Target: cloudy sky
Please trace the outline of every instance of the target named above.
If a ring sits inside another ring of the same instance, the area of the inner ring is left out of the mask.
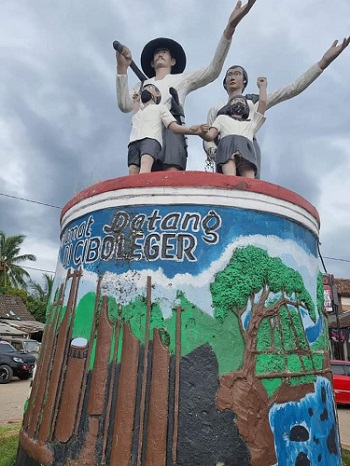
[[[62,0],[55,2],[44,0],[1,0],[0,35],[1,44],[0,115],[0,229],[7,235],[26,234],[23,252],[36,254],[37,262],[26,265],[50,271],[55,270],[58,256],[60,209],[15,199],[10,196],[33,200],[61,208],[81,190],[94,183],[127,174],[127,145],[130,127],[130,114],[122,114],[116,105],[115,86],[115,55],[111,44],[115,39],[128,45],[137,64],[144,44],[158,36],[171,37],[182,44],[187,54],[187,70],[195,70],[209,63],[235,1],[183,0],[173,1],[145,0],[87,0],[82,1]],[[349,184],[350,162],[350,107],[349,103],[350,47],[301,95],[268,111],[267,120],[258,137],[263,152],[262,179],[293,190],[307,199],[318,209],[321,219],[321,251],[328,271],[337,277],[350,278],[350,189]],[[246,92],[256,92],[256,76],[268,76],[268,90],[272,91],[292,81],[318,61],[334,40],[350,35],[350,0],[257,0],[256,4],[237,29],[224,68],[239,63],[248,70],[250,81]],[[222,86],[223,72],[218,80],[188,96],[186,103],[187,124],[204,123],[209,108],[216,103],[225,102],[226,95]],[[191,137],[190,142],[188,170],[205,170],[205,159],[199,138]],[[41,280],[41,271],[29,270],[34,280]],[[129,81],[132,85],[137,80],[130,71]]]

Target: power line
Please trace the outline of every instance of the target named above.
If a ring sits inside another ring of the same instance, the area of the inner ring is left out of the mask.
[[[332,260],[345,262],[350,263],[350,260],[346,259],[335,258],[326,256],[322,256],[326,259]]]
[[[30,202],[36,204],[42,205],[57,209],[62,209],[62,207],[60,207],[46,203],[45,203],[38,201],[21,197],[0,193],[0,195],[5,197],[23,201]]]
[[[41,268],[37,268],[28,266],[20,266],[25,269],[29,269],[39,271],[51,273],[55,273],[55,271],[42,269]]]
[[[4,193],[0,193],[0,196],[4,196],[5,197],[23,201],[30,202],[36,204],[42,205],[53,208],[61,210],[63,208],[61,207],[50,204],[30,199],[12,195],[9,195]],[[324,259],[326,259],[343,262],[350,263],[350,260],[347,259],[335,258],[327,256],[323,256]],[[30,267],[23,267],[26,268],[47,272],[54,273],[56,272],[41,269],[37,269]],[[319,249],[319,254],[324,268],[326,272],[326,268],[323,262],[322,257],[322,256]]]
[[[320,249],[320,245],[318,241],[317,245],[319,256],[323,266],[324,270],[324,272],[327,274],[328,273],[323,259]]]

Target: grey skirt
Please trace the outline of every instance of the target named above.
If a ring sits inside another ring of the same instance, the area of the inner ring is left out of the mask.
[[[233,154],[237,154],[235,159],[236,161],[238,175],[239,173],[239,165],[245,163],[251,165],[256,174],[258,163],[257,156],[255,148],[254,143],[247,138],[243,136],[235,135],[224,136],[221,140],[220,138],[216,156],[216,160],[217,172],[222,172],[221,166],[230,160],[230,159]]]

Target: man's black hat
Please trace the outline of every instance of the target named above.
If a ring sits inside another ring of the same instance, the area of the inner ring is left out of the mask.
[[[175,59],[176,61],[175,65],[171,68],[171,73],[174,74],[182,73],[186,66],[186,55],[181,45],[172,39],[166,38],[160,37],[162,38],[157,38],[147,43],[144,48],[141,54],[141,65],[142,69],[146,75],[150,78],[155,76],[155,70],[151,67],[151,63],[153,60],[155,51],[163,48],[169,50],[171,57]]]

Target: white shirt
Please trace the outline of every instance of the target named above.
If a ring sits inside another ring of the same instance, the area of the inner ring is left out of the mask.
[[[215,120],[211,126],[217,129],[220,133],[220,139],[226,136],[231,135],[236,135],[243,136],[252,141],[255,134],[266,120],[266,117],[256,112],[253,117],[250,121],[242,120],[238,120],[231,117],[227,115],[219,115]]]
[[[156,139],[162,147],[162,133],[163,125],[167,128],[172,122],[176,121],[174,117],[166,107],[165,105],[151,103],[143,108],[138,110],[132,117],[132,129],[129,141],[129,143],[137,141],[146,138]]]
[[[160,89],[162,97],[161,103],[165,105],[170,109],[171,103],[171,96],[169,92],[169,87],[173,87],[177,90],[180,104],[183,106],[187,95],[191,92],[197,89],[205,86],[216,79],[219,75],[221,71],[230,46],[231,42],[222,35],[216,50],[212,61],[208,66],[193,72],[187,72],[176,74],[168,74],[163,79],[157,80],[153,78],[146,80],[143,85],[153,84]],[[135,86],[131,92],[129,92],[128,81],[127,75],[117,75],[117,99],[120,110],[126,113],[133,110],[132,96],[135,92],[139,92],[140,87],[140,83]]]
[[[317,62],[316,64],[310,67],[309,69],[293,82],[273,92],[267,94],[267,105],[266,110],[280,103],[290,99],[298,95],[302,92],[323,73]],[[211,107],[208,113],[207,121],[210,126],[215,119],[219,110],[228,103],[227,102],[223,104]],[[208,142],[204,141],[203,144],[205,150],[210,156],[210,149],[216,151],[216,144],[213,142]],[[254,104],[251,100],[248,100],[248,104],[250,108],[250,113],[249,118],[252,118],[257,109],[258,103]]]

